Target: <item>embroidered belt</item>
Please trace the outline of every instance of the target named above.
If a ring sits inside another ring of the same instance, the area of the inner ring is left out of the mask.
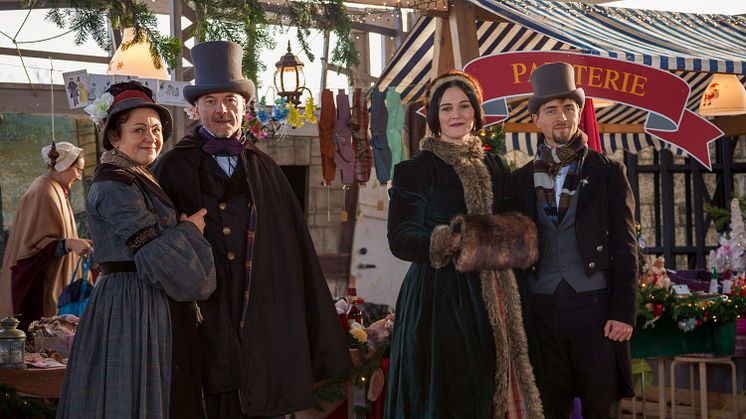
[[[100,269],[102,274],[107,274],[119,272],[137,272],[136,264],[132,261],[121,261],[119,262],[108,262],[99,264]]]

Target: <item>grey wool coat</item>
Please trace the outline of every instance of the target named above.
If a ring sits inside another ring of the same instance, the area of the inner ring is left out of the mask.
[[[67,370],[57,414],[59,418],[169,418],[172,350],[172,321],[169,311],[169,299],[181,302],[206,299],[215,288],[215,269],[210,245],[193,223],[179,221],[177,213],[149,190],[133,179],[128,183],[126,172],[117,180],[94,180],[87,202],[90,229],[98,263],[134,261],[137,272],[116,272],[100,276],[78,328]],[[138,242],[139,249],[133,251],[133,242]]]

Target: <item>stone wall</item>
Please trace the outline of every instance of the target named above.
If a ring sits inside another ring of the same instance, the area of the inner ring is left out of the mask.
[[[305,205],[309,231],[318,254],[336,254],[350,251],[340,248],[344,225],[340,218],[345,196],[341,184],[337,178],[329,189],[323,186],[319,139],[312,130],[304,127],[298,130],[300,135],[288,135],[280,141],[275,140],[263,141],[257,144],[261,150],[267,153],[281,166],[307,166],[308,172],[306,190],[307,201]],[[346,288],[347,275],[338,277],[327,275],[327,280],[333,295],[343,295]],[[354,215],[350,213],[349,222],[354,222]]]

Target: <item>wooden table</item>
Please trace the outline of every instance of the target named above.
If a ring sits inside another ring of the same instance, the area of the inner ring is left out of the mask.
[[[57,367],[44,369],[37,368],[17,369],[0,369],[0,383],[14,387],[21,395],[45,398],[59,398],[63,384],[66,367]]]

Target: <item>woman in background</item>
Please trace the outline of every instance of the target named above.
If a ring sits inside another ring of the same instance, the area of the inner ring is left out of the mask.
[[[0,319],[12,314],[21,314],[19,329],[26,330],[31,321],[55,315],[57,311],[57,301],[64,287],[69,283],[79,256],[86,255],[91,249],[91,241],[78,238],[73,211],[69,201],[69,190],[73,183],[81,179],[85,163],[83,150],[68,142],[59,142],[42,148],[41,153],[47,168],[46,173],[35,180],[21,198],[10,231],[8,242],[5,249],[0,277]]]

